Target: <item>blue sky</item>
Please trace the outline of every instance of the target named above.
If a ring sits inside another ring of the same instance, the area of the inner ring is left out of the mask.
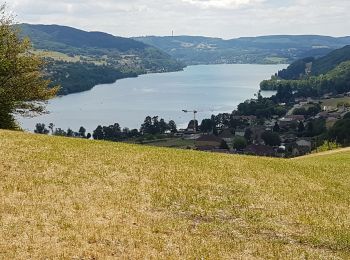
[[[172,30],[178,35],[200,35],[227,38],[234,38],[242,36],[250,36],[280,34],[317,34],[337,36],[350,35],[348,28],[350,28],[350,0],[228,0],[58,0],[12,0],[8,4],[10,8],[17,16],[17,22],[52,24],[62,24],[88,30],[94,30],[103,31],[123,36],[158,35],[170,35]]]

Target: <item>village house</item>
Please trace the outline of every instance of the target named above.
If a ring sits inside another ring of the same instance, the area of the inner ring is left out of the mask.
[[[250,116],[233,116],[232,119],[236,120],[245,121],[251,125],[255,124],[257,120],[257,117],[253,115],[248,115]]]
[[[310,153],[311,152],[307,146],[297,146],[297,145],[292,148],[292,155],[293,157],[302,156]]]
[[[296,134],[292,133],[288,133],[284,134],[281,134],[280,137],[283,144],[286,144],[295,142],[297,139],[297,138]]]
[[[300,122],[304,122],[305,120],[305,116],[303,115],[287,115],[279,120],[279,126],[282,128],[287,128],[293,125],[295,125],[295,126]]]
[[[299,146],[303,146],[308,147],[308,148],[310,152],[312,148],[312,144],[310,140],[304,139],[298,139],[296,142],[297,145]]]
[[[305,155],[311,153],[312,147],[312,141],[306,138],[300,138],[295,141],[295,142],[287,144],[287,151],[288,149],[291,153],[293,157]]]
[[[264,142],[261,137],[262,135],[268,128],[267,128],[264,126],[254,126],[250,128],[250,129],[252,133],[252,135],[251,136],[254,144],[264,144]]]
[[[278,117],[274,119],[266,119],[264,122],[265,130],[268,131],[272,131],[274,126],[278,120],[277,120],[278,118]]]

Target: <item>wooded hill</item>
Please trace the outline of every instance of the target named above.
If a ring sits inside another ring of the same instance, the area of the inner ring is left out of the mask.
[[[289,80],[296,79],[300,79],[306,76],[310,75],[314,76],[318,76],[322,74],[325,74],[336,67],[341,63],[350,60],[350,45],[345,46],[345,47],[335,50],[324,56],[319,58],[312,57],[308,57],[294,62],[286,69],[282,70],[277,73],[277,76],[282,79]]]
[[[132,39],[114,36],[106,33],[98,32],[89,32],[65,26],[55,25],[40,25],[20,24],[19,27],[23,37],[27,36],[31,39],[35,53],[41,55],[46,58],[49,62],[47,66],[48,77],[51,77],[55,84],[60,84],[62,88],[60,94],[67,94],[91,89],[95,84],[111,83],[118,79],[151,72],[160,72],[175,71],[183,69],[184,65],[174,59],[168,54],[154,47]],[[90,75],[82,75],[88,71]]]
[[[318,97],[329,93],[338,94],[342,94],[350,91],[350,46],[346,46],[342,48],[334,51],[323,57],[317,59],[313,57],[307,58],[294,62],[286,69],[280,71],[269,80],[265,80],[261,82],[260,86],[262,90],[275,90],[283,88],[288,88],[294,91],[297,91],[294,96],[307,97]]]

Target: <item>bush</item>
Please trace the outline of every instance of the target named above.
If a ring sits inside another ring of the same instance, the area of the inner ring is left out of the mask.
[[[350,143],[350,119],[344,119],[337,121],[334,126],[330,129],[329,134],[329,136],[330,140],[335,141],[344,145],[349,145]]]
[[[266,145],[275,146],[279,146],[281,144],[281,140],[279,135],[277,133],[273,132],[265,131],[261,136],[261,137],[264,141]]]
[[[245,138],[241,137],[235,137],[233,141],[233,148],[239,150],[244,150],[242,149],[246,148],[247,144],[247,142]]]

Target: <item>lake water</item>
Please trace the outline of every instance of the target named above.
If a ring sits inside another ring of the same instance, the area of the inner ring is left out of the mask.
[[[24,129],[32,131],[37,123],[54,123],[55,127],[65,129],[69,127],[76,131],[82,125],[90,132],[99,125],[108,125],[118,122],[122,127],[139,128],[144,119],[148,115],[152,116],[156,115],[168,121],[172,119],[181,127],[186,125],[192,118],[192,114],[186,114],[182,112],[183,109],[198,110],[198,120],[223,112],[232,112],[240,102],[253,97],[259,89],[259,83],[281,69],[288,65],[235,65],[210,65],[190,66],[179,72],[143,75],[138,77],[120,80],[112,84],[98,85],[89,91],[51,99],[47,107],[49,114],[29,119],[20,118],[19,121]],[[268,95],[272,93],[262,93]]]

